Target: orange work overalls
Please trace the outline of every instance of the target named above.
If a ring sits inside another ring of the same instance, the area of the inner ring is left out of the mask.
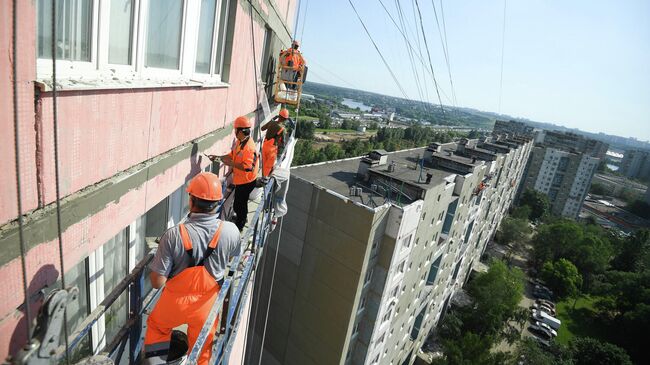
[[[277,158],[278,150],[278,143],[277,139],[281,137],[281,133],[285,130],[281,127],[276,136],[270,139],[265,139],[262,145],[263,171],[263,176],[268,177],[272,171],[274,167]]]
[[[160,298],[147,321],[147,329],[145,337],[145,364],[148,358],[160,357],[164,361],[169,350],[172,329],[184,324],[188,325],[187,333],[189,344],[188,354],[192,349],[200,331],[218,295],[220,287],[216,280],[204,267],[204,263],[217,247],[221,231],[222,224],[220,224],[203,257],[199,262],[195,263],[192,254],[193,248],[188,232],[184,225],[180,223],[179,228],[185,252],[190,256],[191,266],[185,269],[167,281]],[[209,333],[197,363],[204,365],[208,363],[211,353],[213,336],[219,323],[219,318],[217,318],[212,329]]]

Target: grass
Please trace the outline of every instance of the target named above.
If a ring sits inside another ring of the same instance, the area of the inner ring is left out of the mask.
[[[573,306],[574,300],[570,299],[557,303],[557,316],[562,322],[555,341],[561,344],[568,344],[575,336],[586,337],[590,337],[604,339],[608,337],[605,328],[596,317],[593,306],[598,297],[582,296],[577,301],[575,307]]]

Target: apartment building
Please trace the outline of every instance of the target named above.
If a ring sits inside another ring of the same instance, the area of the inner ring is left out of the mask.
[[[509,135],[516,136],[514,135],[525,136],[533,136],[534,128],[522,122],[512,121],[508,121],[496,120],[493,129],[493,135]]]
[[[541,131],[535,137],[535,144],[528,162],[520,191],[531,189],[541,192],[547,195],[551,204],[551,212],[556,215],[573,218],[577,218],[585,198],[590,188],[592,179],[599,163],[608,149],[608,145],[599,141],[591,140],[579,135],[554,131]]]
[[[625,153],[620,165],[620,172],[626,176],[631,178],[635,178],[643,180],[650,180],[650,151],[644,150],[627,150]]]
[[[453,143],[433,143],[426,147],[395,152],[373,151],[366,156],[292,168],[288,198],[289,212],[284,221],[279,245],[271,245],[269,256],[279,253],[273,282],[263,281],[262,286],[273,285],[268,322],[260,320],[253,328],[257,338],[266,337],[261,362],[265,364],[413,364],[418,349],[439,321],[451,299],[462,287],[513,200],[533,143],[531,138],[495,138],[480,141],[464,139]],[[264,279],[272,276],[270,265],[264,272]]]
[[[289,0],[254,0],[250,2],[227,0],[112,0],[106,1],[60,0],[55,3],[57,16],[56,49],[58,146],[54,145],[51,12],[52,0],[22,1],[0,1],[0,59],[0,124],[3,131],[0,146],[0,247],[0,358],[15,354],[26,342],[26,337],[17,196],[17,177],[20,182],[26,256],[27,305],[36,313],[46,293],[59,286],[61,276],[55,208],[55,162],[60,168],[61,225],[66,285],[79,287],[80,295],[67,309],[69,334],[87,317],[146,254],[148,238],[157,237],[167,228],[175,224],[187,213],[186,183],[198,172],[208,169],[225,176],[226,170],[213,165],[201,154],[226,154],[233,140],[231,121],[239,115],[246,115],[259,124],[266,117],[258,110],[258,79],[266,80],[268,59],[290,44],[297,3]],[[77,358],[106,349],[125,323],[130,312],[128,291],[98,320],[73,355]],[[16,100],[19,130],[18,149],[14,149],[13,104]],[[14,25],[10,15],[15,4],[18,21]],[[19,152],[20,172],[15,170],[15,152]],[[12,28],[16,30],[15,59]],[[11,97],[15,80],[17,99]]]

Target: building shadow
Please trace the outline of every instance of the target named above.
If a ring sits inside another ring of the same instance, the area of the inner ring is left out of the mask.
[[[34,326],[38,312],[44,301],[49,288],[56,283],[59,276],[59,272],[52,263],[41,267],[32,278],[27,290],[30,294],[29,303]],[[9,346],[9,355],[14,356],[27,342],[27,331],[26,327],[27,323],[25,303],[17,308],[21,313],[21,317],[12,334]]]

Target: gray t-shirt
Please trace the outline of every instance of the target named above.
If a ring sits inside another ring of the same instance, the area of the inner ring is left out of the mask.
[[[207,260],[203,264],[207,270],[217,281],[222,279],[230,259],[240,254],[240,232],[234,223],[220,220],[213,214],[191,213],[184,223],[192,242],[194,262],[198,263],[202,258],[219,225],[223,225],[217,247]],[[161,238],[158,248],[152,261],[149,266],[151,270],[168,278],[174,277],[190,265],[190,259],[184,249],[179,227],[175,226],[167,230]]]

